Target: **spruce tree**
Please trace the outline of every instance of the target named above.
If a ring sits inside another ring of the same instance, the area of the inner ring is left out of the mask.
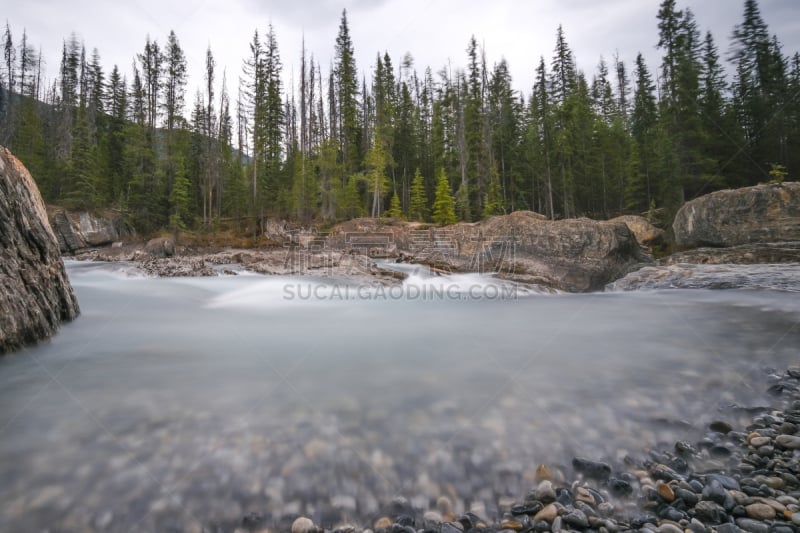
[[[417,168],[411,185],[409,211],[409,219],[422,222],[426,220],[428,212],[428,203],[426,190],[424,180],[419,168]]]
[[[767,26],[761,15],[757,0],[745,0],[743,21],[734,28],[730,57],[736,69],[734,85],[734,107],[747,143],[746,151],[752,183],[768,179],[769,164],[781,164],[786,158],[787,154],[785,133],[787,128],[785,110],[787,89],[786,62],[776,38],[770,39]]]
[[[631,120],[631,132],[633,139],[634,148],[631,153],[629,166],[631,170],[625,193],[627,210],[642,211],[647,209],[654,197],[655,188],[654,183],[657,167],[657,162],[655,157],[658,122],[658,110],[654,92],[655,86],[641,52],[636,57],[634,99]]]
[[[389,209],[386,213],[388,217],[396,220],[400,220],[404,218],[402,208],[401,202],[396,190],[395,189],[392,196]]]
[[[436,224],[442,226],[453,224],[457,221],[455,210],[455,204],[447,177],[442,168],[439,175],[433,207],[432,221]]]
[[[334,70],[337,123],[340,125],[339,137],[341,150],[345,163],[345,169],[352,172],[358,169],[360,158],[361,132],[358,122],[358,89],[357,72],[353,45],[350,35],[346,10],[343,9],[338,34],[336,40]]]

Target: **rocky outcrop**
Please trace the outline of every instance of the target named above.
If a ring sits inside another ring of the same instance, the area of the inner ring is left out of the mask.
[[[676,263],[665,266],[646,266],[608,285],[606,291],[623,291],[669,289],[744,289],[775,290],[796,292],[800,291],[800,264],[780,265],[774,264],[701,264]]]
[[[144,252],[156,258],[165,258],[175,256],[175,243],[173,238],[169,237],[158,237],[152,239],[147,242],[144,248]]]
[[[551,221],[533,213],[521,212],[490,218],[483,222],[451,226],[456,248],[453,264],[463,271],[492,270],[501,278],[542,285],[570,292],[584,292],[600,290],[608,283],[653,260],[641,248],[627,225],[619,222],[597,221],[584,218]]]
[[[8,352],[51,335],[61,322],[75,318],[80,310],[68,279],[60,255],[58,242],[50,226],[45,208],[38,190],[27,169],[6,148],[0,147],[0,354]]]
[[[727,247],[747,244],[789,241],[800,241],[800,182],[786,182],[788,183],[760,185],[733,190],[718,191],[687,202],[678,212],[673,223],[676,244],[683,247]]]
[[[748,244],[723,248],[714,248],[704,247],[675,253],[669,256],[659,260],[659,264],[665,265],[684,264],[759,264],[776,263],[800,263],[800,242],[778,242],[776,243]]]
[[[610,220],[610,222],[621,222],[626,224],[635,237],[638,243],[643,246],[648,248],[665,243],[665,232],[661,229],[655,226],[642,216],[630,215],[623,215]]]
[[[47,208],[50,224],[57,238],[61,252],[65,254],[72,254],[88,248],[107,246],[124,238],[131,235],[132,231],[112,212],[95,213],[86,211],[68,211],[63,208],[52,206]]]
[[[607,284],[652,259],[642,250],[628,226],[622,222],[603,222],[586,219],[552,221],[534,212],[520,211],[474,223],[461,223],[441,228],[417,223],[396,223],[379,225],[370,219],[358,219],[335,227],[328,238],[328,245],[335,249],[354,249],[371,256],[399,254],[408,261],[425,263],[442,272],[476,272],[491,273],[503,279],[536,284],[571,292],[583,292],[601,289]]]

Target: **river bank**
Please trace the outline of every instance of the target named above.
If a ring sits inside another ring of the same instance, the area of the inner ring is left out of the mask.
[[[70,262],[66,267],[83,310],[83,318],[67,325],[54,338],[0,360],[0,418],[6,426],[0,448],[0,529],[11,531],[233,531],[244,524],[285,532],[300,515],[331,531],[348,522],[361,531],[385,516],[394,523],[393,500],[402,496],[413,511],[416,530],[441,497],[449,498],[456,519],[472,509],[487,524],[500,525],[511,505],[521,504],[540,481],[539,464],[547,467],[557,497],[581,478],[572,463],[576,457],[607,464],[616,480],[653,460],[650,450],[670,451],[677,440],[692,444],[702,460],[711,452],[706,437],[725,447],[733,444],[708,430],[719,420],[742,432],[759,416],[779,406],[767,392],[778,369],[797,363],[799,303],[792,293],[780,291],[649,291],[581,294],[517,293],[508,298],[464,298],[464,292],[445,291],[445,298],[424,301],[406,291],[383,298],[334,299],[307,288],[329,288],[337,281],[326,277],[233,275],[171,278],[144,276],[125,263]],[[411,272],[404,286],[432,283],[490,287],[497,280],[477,275],[421,278]],[[639,504],[636,499],[607,499],[624,510]],[[284,289],[296,283],[305,296],[292,298]],[[587,484],[602,494],[609,484],[600,480]],[[720,469],[738,465],[722,461]]]
[[[274,525],[267,517],[254,512],[244,517],[237,532],[269,531],[266,525],[294,533],[366,531],[415,533],[421,531],[442,533],[477,532],[532,532],[591,531],[604,532],[637,531],[667,533],[795,532],[800,530],[800,408],[800,367],[791,367],[785,372],[772,374],[769,391],[774,399],[772,405],[751,408],[735,407],[753,416],[746,425],[732,425],[722,420],[711,421],[704,436],[699,442],[676,441],[670,446],[649,450],[645,461],[638,463],[625,456],[623,469],[582,457],[575,457],[567,469],[540,464],[536,469],[525,499],[503,498],[488,520],[486,507],[479,505],[455,510],[451,498],[443,495],[436,500],[435,507],[419,509],[404,497],[393,500],[372,523],[361,527],[348,524],[319,526],[306,516]]]

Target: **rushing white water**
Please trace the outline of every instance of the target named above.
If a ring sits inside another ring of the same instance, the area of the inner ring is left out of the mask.
[[[375,515],[393,495],[402,494],[422,504],[444,493],[456,494],[464,506],[480,500],[490,514],[498,496],[520,496],[529,488],[526,476],[539,463],[568,464],[574,454],[615,462],[659,443],[701,436],[706,423],[720,417],[736,422],[729,405],[763,405],[768,371],[798,361],[800,306],[796,293],[772,291],[657,291],[576,295],[550,294],[477,275],[433,276],[414,270],[405,283],[392,287],[323,278],[243,276],[181,279],[146,279],[124,264],[69,263],[68,269],[83,315],[48,341],[0,360],[0,531],[34,531],[72,520],[75,529],[92,528],[112,513],[110,530],[130,531],[187,528],[191,521],[235,523],[246,511],[319,514],[330,506],[348,509],[350,519]]]

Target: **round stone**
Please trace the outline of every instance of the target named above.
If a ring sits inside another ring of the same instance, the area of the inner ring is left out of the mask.
[[[716,432],[726,434],[732,430],[732,426],[728,423],[723,421],[714,421],[709,424],[709,429]]]
[[[387,517],[381,517],[374,522],[373,527],[375,530],[386,529],[390,528],[392,525],[392,520]],[[295,533],[294,528],[291,533]]]
[[[506,530],[521,531],[523,528],[523,524],[516,520],[509,519],[507,520],[503,520],[500,524],[500,528]]]
[[[424,512],[423,519],[426,524],[437,525],[442,523],[443,519],[442,515],[437,511],[431,511]]]
[[[437,499],[436,506],[437,510],[444,516],[445,515],[452,514],[453,510],[453,506],[451,500],[446,496],[441,496]]]
[[[776,437],[775,441],[778,446],[790,450],[800,450],[800,436],[782,434]]]
[[[551,504],[545,506],[534,516],[533,521],[535,522],[542,521],[546,521],[552,523],[558,515],[558,510],[555,505],[551,503]]]
[[[774,508],[764,503],[754,503],[744,507],[748,516],[748,517],[759,520],[769,520],[775,518],[776,512]]]
[[[569,525],[581,529],[585,529],[589,527],[589,522],[587,517],[585,513],[577,509],[573,511],[564,515],[562,520]]]
[[[662,483],[657,486],[657,491],[660,497],[664,500],[669,503],[673,502],[675,498],[675,494],[669,484]]]
[[[291,533],[315,533],[317,530],[312,520],[306,517],[298,517],[292,524],[291,529]]]
[[[556,494],[551,482],[547,480],[543,480],[537,487],[534,491],[533,495],[533,499],[541,502],[546,504],[554,502],[556,499]]]

